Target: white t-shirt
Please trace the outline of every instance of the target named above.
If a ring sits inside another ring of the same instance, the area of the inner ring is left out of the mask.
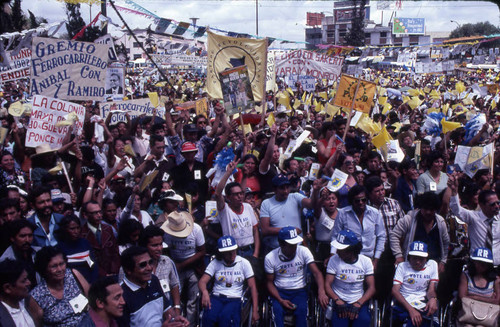
[[[328,262],[327,269],[327,273],[335,276],[334,280],[331,286],[334,292],[344,301],[348,303],[353,303],[359,300],[364,295],[363,284],[366,276],[374,274],[373,265],[371,259],[364,255],[360,254],[357,261],[351,264],[346,263],[337,255],[332,256]]]
[[[212,293],[215,295],[224,295],[231,298],[240,298],[243,293],[243,287],[245,280],[254,276],[253,270],[249,261],[239,256],[236,256],[234,264],[230,267],[225,265],[223,261],[219,260],[214,260],[210,262],[205,271],[205,273],[214,278],[214,284]]]
[[[335,220],[329,217],[325,211],[324,208],[321,208],[321,213],[319,219],[315,219],[315,232],[316,240],[318,241],[327,242],[331,242],[331,241],[333,237],[333,229],[335,221]]]
[[[266,273],[275,275],[274,283],[277,288],[286,289],[300,289],[306,287],[306,277],[305,279],[306,266],[314,261],[313,256],[309,249],[301,245],[298,244],[295,257],[289,261],[282,261],[283,255],[280,247],[273,250],[266,255],[264,264]]]
[[[198,224],[194,223],[193,226],[193,230],[187,237],[183,238],[176,237],[166,233],[164,235],[164,240],[168,247],[169,248],[172,260],[177,262],[182,261],[191,257],[196,254],[196,248],[204,245],[205,241],[202,229]]]
[[[439,279],[438,274],[438,264],[433,260],[429,260],[425,265],[423,269],[419,271],[413,269],[408,261],[402,262],[397,266],[393,282],[393,284],[401,284],[400,292],[408,303],[416,309],[420,309],[424,308],[426,304],[424,302],[430,282],[438,282]]]
[[[253,230],[253,226],[257,225],[258,222],[253,209],[249,203],[243,203],[243,211],[239,214],[234,211],[225,202],[224,208],[217,217],[220,223],[224,235],[229,235],[234,237],[239,247],[246,246],[254,243]]]

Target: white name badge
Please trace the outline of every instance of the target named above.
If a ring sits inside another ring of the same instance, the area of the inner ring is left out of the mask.
[[[195,170],[194,172],[194,176],[195,180],[200,180],[201,178],[201,171],[199,170]]]
[[[69,301],[69,303],[71,306],[74,312],[74,313],[78,313],[82,312],[85,308],[87,306],[88,302],[87,298],[82,294],[79,294],[78,296]]]
[[[160,282],[163,292],[166,293],[170,291],[170,289],[168,281],[169,280],[163,279],[161,280],[160,281]]]
[[[430,191],[437,191],[437,186],[436,182],[430,182],[429,187],[430,187]]]
[[[166,172],[163,174],[162,180],[163,182],[167,182],[170,175]]]
[[[321,224],[326,228],[329,230],[331,230],[334,226],[334,220],[333,220],[329,218],[326,217],[322,219]]]
[[[19,177],[18,175],[18,179],[19,183],[24,184],[25,182],[24,177],[20,175]]]

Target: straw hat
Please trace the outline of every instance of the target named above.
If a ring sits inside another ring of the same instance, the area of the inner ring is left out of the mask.
[[[194,223],[193,218],[188,212],[178,212],[174,211],[168,215],[167,220],[161,227],[167,234],[177,237],[183,238],[188,236],[192,232]]]
[[[38,145],[35,149],[36,153],[30,156],[33,157],[47,153],[51,153],[56,151],[59,149],[53,149],[49,146],[51,145],[45,143],[45,144]]]

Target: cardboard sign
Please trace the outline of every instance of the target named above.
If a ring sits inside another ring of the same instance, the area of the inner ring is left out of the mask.
[[[101,102],[100,105],[101,117],[106,118],[110,111],[113,104],[115,104],[118,112],[114,113],[112,118],[110,124],[116,123],[120,121],[126,121],[125,117],[125,113],[129,113],[131,120],[138,116],[142,114],[146,114],[146,116],[152,116],[154,107],[149,99],[144,98],[144,99],[110,102]]]
[[[33,37],[31,72],[31,91],[33,95],[44,95],[49,97],[70,100],[92,100],[101,101],[105,95],[105,86],[108,51],[109,46],[105,45],[69,40]]]
[[[30,68],[28,67],[23,67],[25,68],[21,68],[10,70],[0,72],[0,83],[2,83],[30,77]]]
[[[6,52],[10,66],[10,69],[9,67],[1,66],[0,64],[0,72],[10,70],[14,70],[24,68],[28,68],[30,67],[31,59],[31,49],[29,48],[22,48],[16,56],[12,55],[13,51],[8,51]]]
[[[25,147],[35,147],[44,144],[49,144],[54,149],[61,147],[63,139],[67,134],[70,126],[55,127],[57,122],[66,120],[70,113],[75,113],[79,120],[75,122],[75,130],[77,135],[81,134],[85,115],[85,107],[80,105],[40,95],[35,95],[33,99],[32,111],[26,135]]]

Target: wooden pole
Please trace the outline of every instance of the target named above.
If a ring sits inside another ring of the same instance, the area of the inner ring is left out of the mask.
[[[67,170],[63,161],[60,161],[61,167],[62,165],[63,172],[66,178],[71,193],[75,193],[74,192]]]

